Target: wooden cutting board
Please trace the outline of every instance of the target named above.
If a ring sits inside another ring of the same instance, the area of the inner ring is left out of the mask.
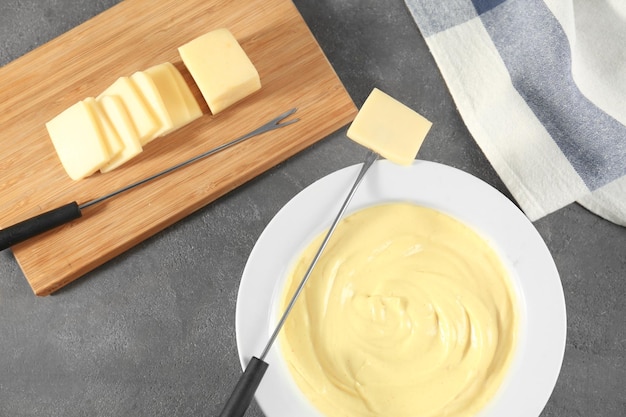
[[[84,210],[82,218],[13,247],[13,252],[35,295],[48,295],[133,246],[342,127],[353,119],[357,110],[296,8],[289,0],[127,0],[0,69],[0,229],[72,201],[84,203],[245,134],[295,106],[300,122],[249,140],[155,181]],[[44,124],[67,107],[84,98],[97,95],[118,78],[166,61],[174,63],[182,72],[204,111],[203,117],[173,134],[150,143],[140,155],[129,163],[107,174],[97,174],[80,181],[72,181],[62,168],[47,134]],[[261,91],[213,117],[181,61],[176,48],[188,41],[219,27],[227,27],[239,41],[259,72],[262,84]]]

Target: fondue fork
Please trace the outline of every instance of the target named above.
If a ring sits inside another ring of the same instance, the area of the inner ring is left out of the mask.
[[[77,202],[72,202],[35,216],[8,227],[4,229],[0,228],[0,251],[76,219],[82,217],[82,210],[161,177],[221,151],[253,137],[297,122],[300,119],[283,120],[295,113],[298,109],[292,108],[252,131],[238,138],[211,149],[159,172],[109,193],[79,205]]]
[[[253,356],[247,365],[225,405],[219,417],[239,417],[243,416],[248,408],[261,381],[267,369],[268,365],[265,358],[276,339],[287,318],[321,255],[338,224],[345,212],[363,178],[368,170],[379,155],[373,151],[369,151],[358,175],[354,183],[340,209],[327,232],[325,237],[312,261],[290,300],[264,349],[259,357]]]
[[[268,365],[264,360],[276,338],[316,264],[364,176],[375,160],[381,156],[401,165],[407,165],[412,162],[432,124],[422,116],[378,89],[374,89],[362,106],[347,132],[349,138],[369,149],[369,151],[353,186],[336,216],[309,267],[292,297],[262,353],[259,357],[253,356],[247,365],[243,374],[237,383],[220,416],[225,417],[240,417],[244,415],[266,371]]]

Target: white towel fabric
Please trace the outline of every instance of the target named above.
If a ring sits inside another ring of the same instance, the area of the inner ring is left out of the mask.
[[[528,217],[534,221],[575,201],[597,214],[615,223],[626,226],[626,0],[404,0],[436,61],[466,125],[478,144]]]

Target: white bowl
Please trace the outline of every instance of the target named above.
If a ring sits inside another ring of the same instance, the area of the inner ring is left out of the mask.
[[[515,205],[497,190],[479,179],[457,169],[436,163],[418,160],[407,168],[382,160],[371,167],[351,202],[347,214],[371,205],[392,201],[407,201],[439,210],[464,222],[488,240],[499,253],[512,275],[522,317],[520,321],[520,336],[511,368],[496,396],[484,410],[479,413],[479,417],[514,416],[532,417],[539,416],[551,394],[559,374],[564,354],[566,334],[566,314],[564,296],[558,273],[548,249],[533,225]],[[314,237],[330,226],[358,173],[361,165],[355,165],[335,172],[317,181],[298,194],[281,209],[263,231],[251,253],[243,273],[237,299],[236,322],[237,342],[242,369],[250,358],[261,354],[282,312],[276,309],[291,264]],[[267,417],[324,417],[309,402],[292,379],[276,341],[265,359],[269,367],[256,393],[256,400]]]

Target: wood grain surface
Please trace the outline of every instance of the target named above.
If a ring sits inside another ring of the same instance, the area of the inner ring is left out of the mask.
[[[290,0],[189,0],[183,1],[127,0],[0,69],[0,229],[72,201],[84,203],[243,135],[293,107],[297,107],[298,123],[251,139],[155,181],[84,210],[82,218],[11,248],[35,295],[48,295],[133,246],[342,127],[353,119],[357,110],[296,8]],[[96,174],[82,181],[72,181],[62,168],[46,132],[44,123],[82,98],[97,95],[118,78],[166,61],[174,63],[183,74],[203,109],[204,116],[180,130],[147,145],[144,152],[127,164],[107,174]],[[262,90],[213,117],[177,53],[177,47],[198,36],[222,26],[231,30],[260,72]]]

